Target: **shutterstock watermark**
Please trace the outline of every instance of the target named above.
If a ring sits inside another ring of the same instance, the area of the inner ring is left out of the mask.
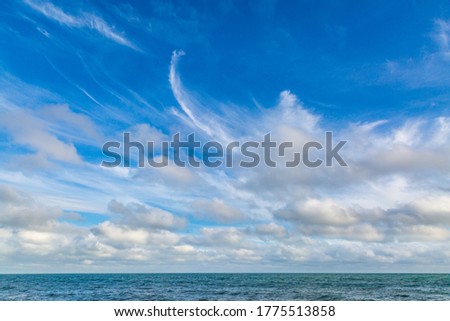
[[[339,153],[348,141],[339,141],[333,144],[333,132],[326,132],[324,144],[317,141],[309,141],[303,144],[300,148],[290,141],[279,142],[272,140],[271,134],[267,133],[260,141],[247,141],[243,142],[235,141],[225,144],[214,141],[201,142],[195,139],[195,133],[191,133],[182,139],[180,133],[174,134],[170,140],[157,142],[153,141],[141,142],[132,140],[130,132],[124,132],[122,141],[107,141],[102,148],[102,152],[107,159],[101,162],[101,166],[106,167],[144,167],[148,166],[158,168],[165,167],[171,164],[180,167],[190,166],[196,168],[203,166],[213,168],[224,166],[228,168],[236,166],[247,168],[253,168],[262,164],[268,167],[296,167],[301,165],[311,168],[316,168],[322,166],[330,167],[336,164],[344,167],[348,166],[344,159]]]

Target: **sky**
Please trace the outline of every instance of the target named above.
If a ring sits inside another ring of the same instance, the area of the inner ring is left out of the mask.
[[[142,272],[450,272],[450,4],[446,1],[117,1],[4,0],[0,7],[0,273]],[[267,132],[279,142],[293,142],[296,147],[310,141],[324,142],[325,132],[332,132],[334,141],[347,141],[340,153],[349,166],[293,167],[238,167],[238,155],[233,167],[136,167],[103,167],[102,145],[108,141],[121,141],[124,131],[142,143],[169,141],[174,134],[195,134],[199,142],[261,141]]]

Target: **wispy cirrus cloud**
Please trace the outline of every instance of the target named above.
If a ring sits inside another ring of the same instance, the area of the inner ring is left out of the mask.
[[[450,67],[450,20],[436,19],[434,23],[433,31],[429,34],[431,39],[437,48],[427,50],[418,58],[411,58],[405,61],[388,60],[385,65],[387,71],[382,78],[389,82],[393,81],[401,83],[411,88],[438,87],[448,87],[450,84],[450,77],[448,72],[442,72]]]
[[[208,110],[208,106],[202,105],[202,102],[198,100],[184,88],[177,72],[177,65],[180,58],[186,54],[182,51],[173,51],[170,67],[169,80],[172,91],[181,108],[186,116],[181,116],[181,119],[185,120],[187,124],[192,126],[192,128],[200,130],[210,137],[214,138],[220,141],[230,141],[230,137],[221,124],[218,117],[213,113]],[[174,112],[177,116],[178,112]]]
[[[115,30],[115,28],[111,26],[101,17],[93,13],[81,12],[78,16],[67,13],[62,9],[50,2],[29,0],[24,0],[24,2],[34,10],[42,14],[48,18],[68,27],[75,28],[85,28],[93,30],[97,32],[104,37],[119,44],[138,51],[139,49],[133,42],[129,40],[121,33]]]
[[[440,47],[440,50],[443,55],[449,58],[450,58],[450,20],[436,19],[435,22],[435,29],[433,33],[432,32],[432,37],[433,37]]]

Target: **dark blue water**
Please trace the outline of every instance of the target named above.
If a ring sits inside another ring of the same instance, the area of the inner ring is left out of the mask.
[[[450,274],[43,274],[39,275],[0,275],[0,300],[403,300],[450,300]]]

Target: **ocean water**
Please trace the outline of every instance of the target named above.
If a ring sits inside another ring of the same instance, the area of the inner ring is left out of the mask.
[[[41,274],[39,275],[0,275],[0,300],[176,300],[400,300],[450,300],[450,274]]]

